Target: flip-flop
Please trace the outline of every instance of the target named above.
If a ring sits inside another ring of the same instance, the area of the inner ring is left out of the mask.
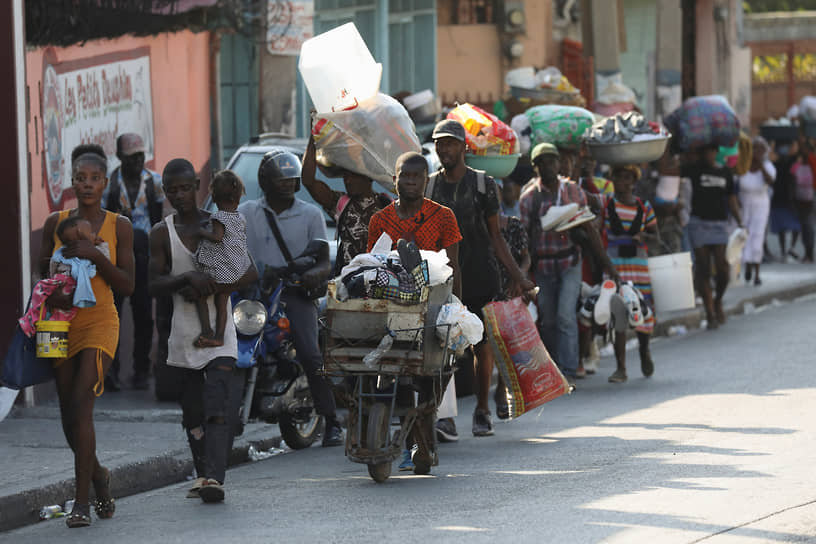
[[[616,293],[617,289],[615,282],[611,280],[605,280],[602,285],[600,294],[594,308],[594,319],[596,324],[603,326],[609,322],[611,312],[610,307],[610,298]]]

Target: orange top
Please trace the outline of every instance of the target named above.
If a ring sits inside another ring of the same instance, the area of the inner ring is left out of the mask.
[[[108,282],[97,273],[90,281],[96,300],[96,305],[88,308],[79,308],[75,317],[71,321],[68,337],[68,359],[86,349],[95,349],[113,358],[118,344],[119,330],[119,317],[115,307],[113,294]],[[111,262],[116,266],[117,239],[116,228],[118,215],[108,211],[97,236],[108,244]],[[99,380],[94,389],[98,396],[102,394],[104,380],[99,353],[97,353],[97,363]],[[67,218],[72,210],[64,210],[59,213],[59,223]],[[63,246],[54,231],[54,252]]]
[[[417,214],[407,219],[401,219],[396,212],[395,204],[393,203],[375,214],[369,222],[368,251],[372,249],[377,240],[383,232],[388,234],[395,245],[400,238],[410,241],[414,241],[421,250],[439,251],[445,249],[462,240],[462,236],[459,230],[456,218],[452,210],[426,198]]]

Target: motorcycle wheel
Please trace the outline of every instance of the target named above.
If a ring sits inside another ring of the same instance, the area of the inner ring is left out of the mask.
[[[279,421],[279,427],[282,438],[289,447],[295,450],[304,449],[311,446],[315,441],[321,432],[323,420],[322,416],[314,414],[306,423],[299,423],[293,420],[291,416],[287,415],[281,415]]]
[[[370,450],[383,450],[388,448],[389,444],[389,438],[390,422],[388,416],[389,408],[384,403],[378,402],[372,405],[369,411],[366,435],[366,448]],[[378,483],[383,483],[390,476],[392,463],[389,462],[374,464],[368,464],[368,470],[369,474],[374,481]]]

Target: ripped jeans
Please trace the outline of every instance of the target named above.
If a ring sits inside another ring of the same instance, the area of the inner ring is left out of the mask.
[[[232,382],[235,371],[235,359],[230,357],[220,357],[211,361],[201,370],[183,369],[181,376],[181,391],[182,423],[187,435],[197,476],[213,479],[223,483],[234,436],[233,423],[239,404]]]

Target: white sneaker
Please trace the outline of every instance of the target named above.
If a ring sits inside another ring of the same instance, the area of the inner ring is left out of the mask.
[[[579,208],[578,204],[573,203],[561,206],[551,206],[548,210],[545,215],[540,218],[541,227],[543,231],[548,231],[561,224],[565,220],[575,215]]]
[[[609,322],[611,312],[609,303],[612,296],[616,293],[617,289],[615,282],[611,280],[605,280],[602,285],[600,294],[594,308],[594,319],[596,324],[603,326]]]
[[[635,288],[631,285],[627,283],[622,285],[620,291],[623,298],[626,304],[628,316],[629,326],[634,328],[643,324],[644,318],[640,305],[640,301]]]
[[[584,207],[567,220],[560,224],[555,228],[556,232],[562,232],[588,222],[594,220],[596,216],[586,207]]]

